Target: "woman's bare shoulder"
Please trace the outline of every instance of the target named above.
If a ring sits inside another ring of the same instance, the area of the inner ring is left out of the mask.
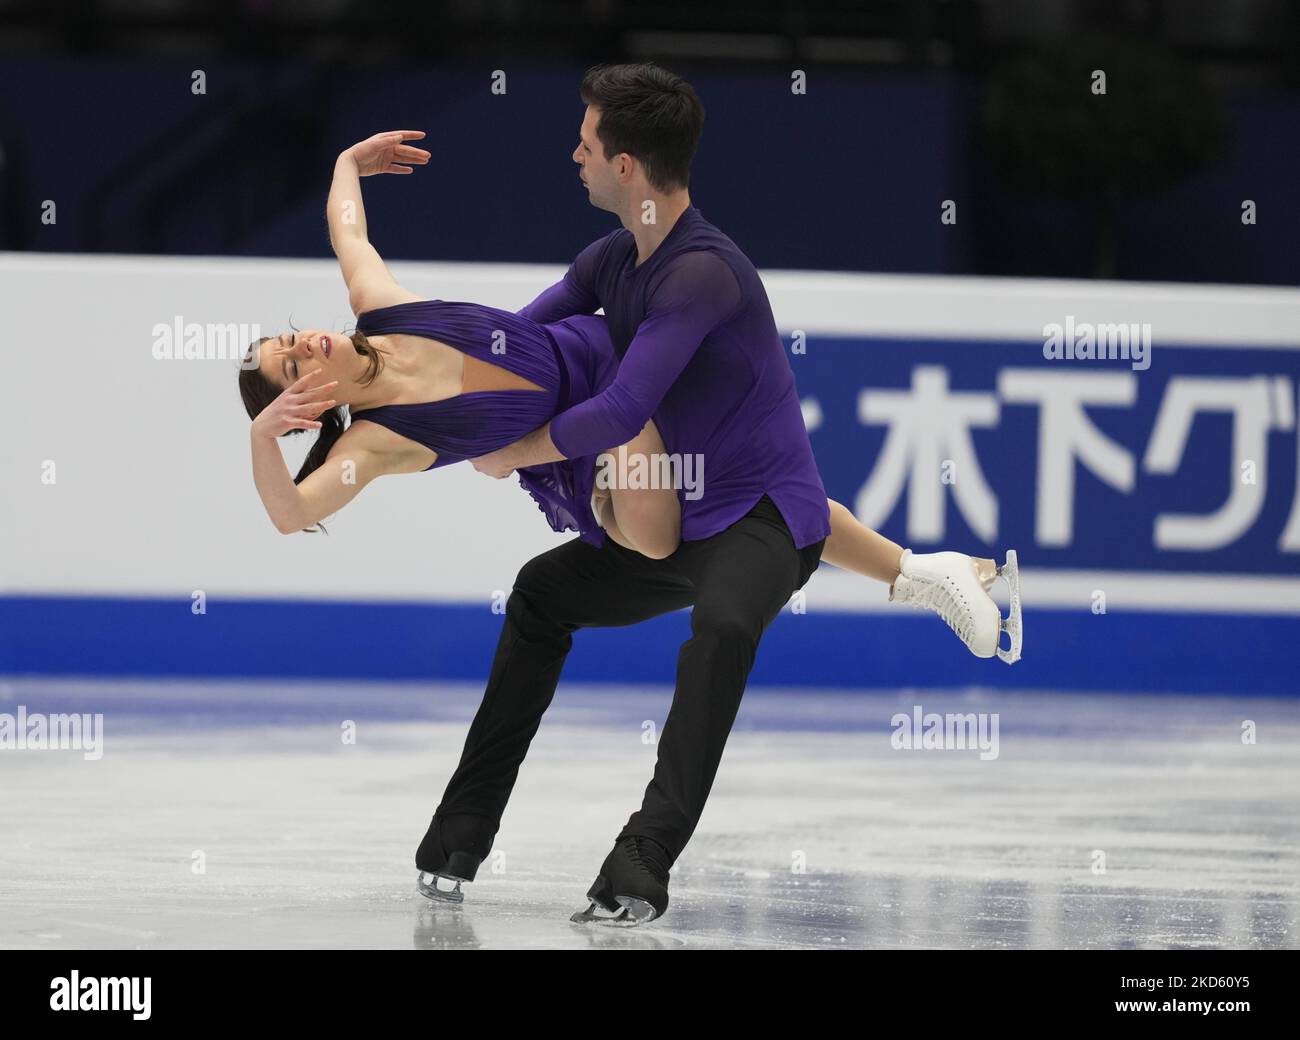
[[[387,282],[376,280],[366,284],[360,291],[350,294],[350,304],[356,317],[366,312],[405,303],[424,302],[427,298],[411,292],[395,282]]]

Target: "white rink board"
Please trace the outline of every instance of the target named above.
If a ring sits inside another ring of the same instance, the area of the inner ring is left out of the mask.
[[[212,596],[480,602],[509,586],[521,562],[566,538],[549,531],[532,501],[511,481],[493,482],[466,466],[378,481],[333,520],[329,537],[279,535],[266,519],[252,483],[247,444],[248,421],[238,400],[235,361],[157,361],[152,356],[153,326],[175,322],[256,324],[272,335],[294,325],[344,327],[352,318],[334,261],[53,255],[0,253],[12,391],[0,418],[0,480],[7,492],[0,510],[0,593],[187,597],[198,588]],[[1084,321],[1139,315],[1168,343],[1294,348],[1300,335],[1300,291],[1272,288],[771,272],[763,277],[783,332],[1040,340],[1043,325],[1069,312]],[[416,293],[516,309],[563,274],[563,266],[393,263],[395,276]],[[882,607],[878,589],[825,570],[813,578],[825,591],[809,600],[838,610]],[[1240,609],[1300,611],[1295,582],[1256,579],[1239,583]],[[1058,577],[1025,573],[1026,603],[1044,605],[1078,598],[1073,584],[1094,582],[1096,574]],[[55,485],[40,479],[47,459],[58,467]],[[306,447],[289,453],[295,468]],[[1140,580],[1131,603],[1143,602]]]

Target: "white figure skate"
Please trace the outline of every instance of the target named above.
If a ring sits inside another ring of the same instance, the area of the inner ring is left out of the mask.
[[[997,656],[1009,665],[1021,658],[1022,630],[1017,553],[1008,549],[1005,563],[999,567],[992,559],[980,559],[953,552],[917,555],[906,549],[900,564],[901,574],[890,589],[890,600],[933,611],[939,615],[976,656],[983,658]],[[988,591],[999,576],[1009,583],[1010,613],[1004,619]],[[1011,649],[1002,649],[1001,632],[1009,633]]]

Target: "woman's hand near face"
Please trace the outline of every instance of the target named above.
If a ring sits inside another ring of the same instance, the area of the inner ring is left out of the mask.
[[[316,369],[305,374],[288,387],[252,421],[253,434],[275,439],[295,429],[318,429],[322,426],[317,417],[337,404],[336,400],[324,396],[339,384],[337,380],[315,387],[309,385],[322,369]]]

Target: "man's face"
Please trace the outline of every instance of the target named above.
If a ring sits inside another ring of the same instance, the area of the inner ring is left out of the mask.
[[[625,190],[619,179],[620,172],[626,168],[631,160],[625,154],[606,159],[603,146],[597,135],[600,114],[598,109],[589,105],[586,110],[580,133],[580,141],[572,156],[580,168],[579,176],[589,190],[589,200],[594,207],[617,212]]]

